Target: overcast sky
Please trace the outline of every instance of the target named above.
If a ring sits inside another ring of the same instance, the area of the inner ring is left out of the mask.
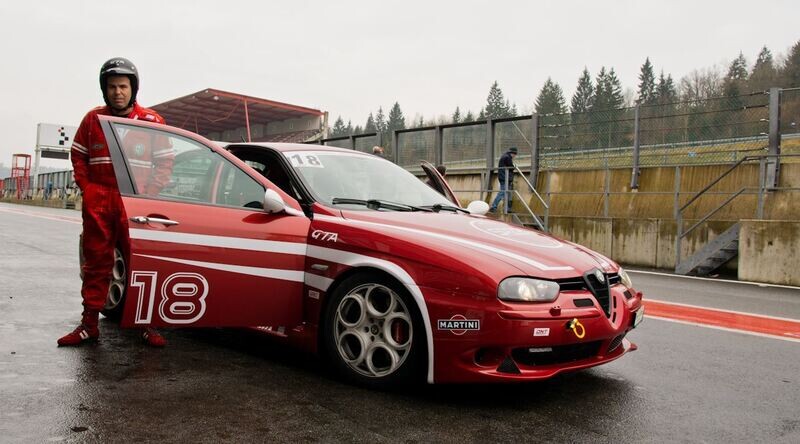
[[[614,67],[625,88],[636,88],[639,68],[648,55],[657,70],[672,74],[676,81],[694,69],[726,64],[742,51],[751,65],[760,48],[766,44],[775,55],[784,54],[800,37],[800,0],[658,1],[430,1],[237,1],[33,1],[0,2],[0,97],[4,106],[0,107],[0,162],[8,166],[13,152],[34,153],[37,122],[78,125],[85,112],[102,103],[97,76],[101,63],[115,55],[130,58],[141,72],[140,104],[148,106],[210,87],[330,111],[331,123],[339,115],[363,126],[369,112],[399,102],[408,121],[417,113],[429,118],[452,113],[456,106],[476,112],[484,105],[491,82],[497,80],[506,96],[523,112],[530,112],[538,91],[549,75],[562,86],[568,101],[584,65],[595,76],[602,65]],[[43,165],[69,167],[69,161],[45,160]]]

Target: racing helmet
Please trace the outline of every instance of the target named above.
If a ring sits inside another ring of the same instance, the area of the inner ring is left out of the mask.
[[[107,106],[112,107],[106,95],[107,77],[115,75],[125,75],[130,79],[132,92],[130,101],[128,106],[132,106],[136,102],[136,98],[139,86],[139,82],[138,71],[134,64],[126,58],[117,57],[108,60],[101,67],[99,78],[103,99]]]

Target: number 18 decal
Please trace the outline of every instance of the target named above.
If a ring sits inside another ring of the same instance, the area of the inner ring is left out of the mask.
[[[191,324],[202,317],[206,309],[205,299],[208,294],[209,285],[206,279],[200,274],[187,272],[178,272],[170,275],[162,282],[160,293],[162,298],[158,308],[158,316],[165,322],[173,324]],[[138,290],[135,320],[135,324],[148,324],[152,322],[155,302],[155,295],[158,279],[158,273],[154,271],[132,271],[130,288]]]

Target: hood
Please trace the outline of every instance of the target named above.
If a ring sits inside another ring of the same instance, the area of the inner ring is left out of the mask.
[[[485,270],[494,269],[501,275],[524,275],[549,279],[560,279],[580,276],[591,269],[599,268],[607,272],[617,272],[618,266],[603,256],[589,249],[535,230],[521,227],[484,217],[446,212],[435,213],[417,212],[389,212],[342,210],[342,216],[353,223],[375,231],[379,231],[427,246],[434,245],[444,253],[454,254],[462,258],[467,255],[477,267]]]

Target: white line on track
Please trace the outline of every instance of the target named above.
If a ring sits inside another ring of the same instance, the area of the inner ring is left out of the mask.
[[[4,207],[0,206],[0,211],[15,214],[34,217],[38,218],[70,223],[77,224],[82,224],[81,218],[75,218],[68,216],[61,216],[47,215],[30,211],[21,210]]]
[[[649,298],[644,298],[645,303],[649,301],[662,304],[669,305],[679,306],[683,307],[727,313],[752,317],[792,322],[800,322],[800,319],[773,316],[755,313],[730,310],[710,307],[679,303]]]
[[[700,327],[725,331],[730,332],[739,333],[773,339],[777,339],[791,342],[800,343],[800,338],[794,338],[783,336],[773,335],[761,333],[712,325],[705,324],[682,320],[667,318],[645,314],[645,317],[658,320]]]
[[[767,287],[800,290],[800,287],[756,282],[719,279],[692,276],[676,275],[677,274],[659,272],[635,270],[625,268],[625,271],[631,273],[635,273],[655,275],[668,277],[699,280],[708,281],[719,283],[724,283],[739,284],[752,285],[760,287]]]

